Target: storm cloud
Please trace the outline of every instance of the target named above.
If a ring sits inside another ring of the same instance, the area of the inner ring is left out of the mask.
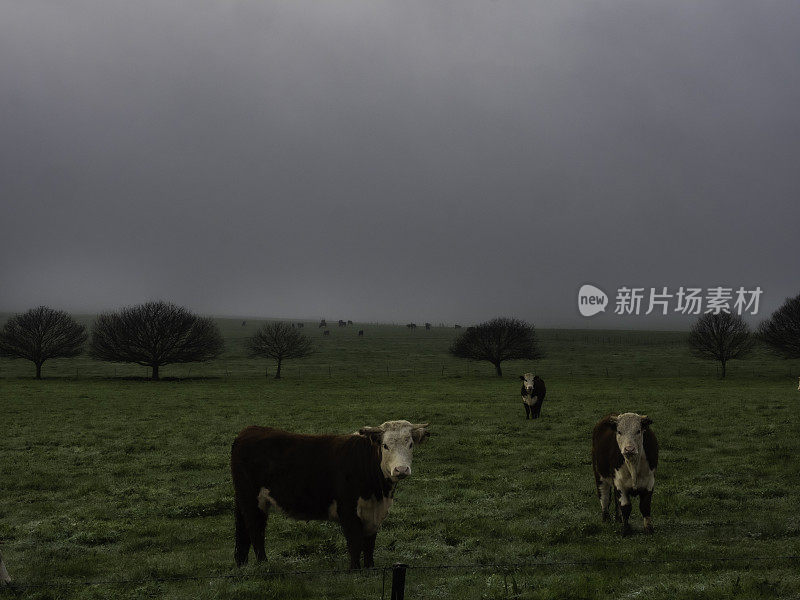
[[[800,131],[800,6],[797,2],[463,1],[352,2],[0,0],[0,310],[22,310],[39,303],[86,313],[163,297],[207,314],[393,321],[472,322],[509,314],[546,326],[687,327],[690,317],[579,317],[575,295],[582,284],[593,283],[612,295],[619,286],[762,287],[761,315],[800,291],[797,274]]]

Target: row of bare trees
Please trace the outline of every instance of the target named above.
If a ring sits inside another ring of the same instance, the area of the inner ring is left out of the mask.
[[[89,348],[90,357],[103,361],[135,363],[152,369],[152,379],[159,380],[159,367],[170,364],[206,361],[219,357],[224,347],[222,336],[212,319],[197,316],[186,309],[167,302],[150,302],[99,315],[94,323]],[[690,347],[697,356],[719,361],[724,378],[728,361],[743,358],[751,351],[757,337],[784,358],[800,358],[800,295],[789,299],[752,333],[741,317],[729,313],[705,314],[694,325],[689,336]],[[42,363],[51,358],[72,357],[81,353],[88,336],[85,328],[65,312],[42,306],[10,318],[0,332],[0,356],[28,359],[35,364],[37,378],[41,378]],[[514,318],[498,318],[469,328],[454,341],[449,350],[456,357],[489,362],[494,365],[496,374],[502,376],[501,362],[512,360],[534,360],[544,356],[533,325]],[[275,378],[280,378],[282,361],[309,356],[313,351],[312,341],[293,325],[281,322],[271,322],[262,326],[246,343],[248,356],[274,359],[277,365]]]
[[[697,357],[719,361],[721,369],[721,378],[725,377],[727,363],[731,360],[746,358],[751,352],[757,340],[761,340],[776,353],[787,359],[800,359],[800,295],[793,298],[788,298],[783,305],[772,314],[770,318],[762,322],[755,333],[751,332],[749,327],[740,316],[728,313],[706,314],[699,318],[690,332],[689,345]]]
[[[224,342],[219,329],[212,319],[195,315],[187,309],[168,302],[158,301],[124,308],[117,311],[100,314],[94,322],[89,345],[89,355],[96,360],[136,364],[150,368],[152,380],[158,380],[160,367],[171,364],[208,361],[218,357],[224,349]],[[10,318],[0,332],[0,356],[25,359],[33,362],[36,368],[36,378],[41,379],[42,364],[48,359],[73,357],[82,353],[88,337],[86,329],[65,312],[41,306]],[[312,352],[311,341],[291,325],[279,323],[266,323],[246,342],[250,357],[269,357],[277,361],[276,379],[280,377],[281,362],[285,359],[305,357]]]
[[[721,366],[721,377],[725,378],[727,363],[732,360],[745,358],[752,350],[758,338],[766,343],[773,351],[787,359],[800,357],[800,295],[789,299],[765,321],[761,323],[756,333],[752,333],[748,326],[740,316],[722,312],[717,314],[709,313],[700,317],[689,332],[689,344],[692,351],[697,357],[718,361]],[[506,360],[535,359],[541,358],[543,354],[533,326],[517,319],[498,318],[467,329],[451,346],[450,353],[456,357],[489,362],[494,365],[497,376],[502,376],[501,363]]]

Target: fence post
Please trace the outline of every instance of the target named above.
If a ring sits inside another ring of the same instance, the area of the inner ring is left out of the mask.
[[[392,568],[392,577],[391,600],[404,600],[405,586],[405,581],[407,565],[402,563],[395,563]]]

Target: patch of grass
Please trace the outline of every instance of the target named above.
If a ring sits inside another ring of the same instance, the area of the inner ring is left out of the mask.
[[[247,424],[265,424],[303,432],[346,432],[394,418],[431,422],[432,437],[415,454],[412,477],[398,487],[395,504],[376,542],[377,565],[485,565],[460,569],[408,571],[408,598],[767,598],[800,596],[797,564],[777,557],[800,553],[800,419],[794,365],[758,353],[753,360],[732,365],[727,381],[716,380],[709,364],[696,361],[683,346],[683,334],[542,331],[548,357],[536,364],[508,363],[503,379],[492,377],[492,366],[454,361],[445,354],[454,330],[408,331],[403,327],[361,325],[332,330],[315,357],[288,364],[283,381],[263,378],[265,363],[244,358],[240,342],[256,321],[224,323],[229,354],[212,364],[168,367],[165,374],[181,380],[150,382],[125,368],[83,360],[47,362],[44,381],[31,380],[23,363],[0,359],[0,482],[0,547],[16,582],[64,586],[22,589],[25,598],[375,598],[380,596],[381,572],[348,573],[344,539],[335,524],[293,521],[273,511],[267,529],[267,563],[238,570],[233,565],[233,510],[228,460],[231,440]],[[649,413],[662,446],[653,505],[655,535],[642,535],[636,503],[632,520],[637,533],[623,540],[617,524],[601,523],[589,458],[591,427],[601,415],[614,409]],[[533,369],[547,381],[548,393],[540,421],[525,421],[515,375]],[[343,573],[276,577],[274,571],[332,571]],[[133,581],[126,585],[72,585],[73,581]],[[529,563],[509,570],[491,565]]]

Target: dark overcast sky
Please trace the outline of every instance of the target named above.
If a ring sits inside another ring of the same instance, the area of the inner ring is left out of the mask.
[[[684,327],[692,320],[599,315],[586,320],[577,313],[577,288],[588,281],[613,294],[619,286],[762,286],[762,315],[800,291],[800,1],[678,1],[378,1],[0,0],[0,310],[23,310],[38,303],[85,313],[163,297],[209,314],[394,321],[473,322],[501,315],[519,316],[543,326]]]

